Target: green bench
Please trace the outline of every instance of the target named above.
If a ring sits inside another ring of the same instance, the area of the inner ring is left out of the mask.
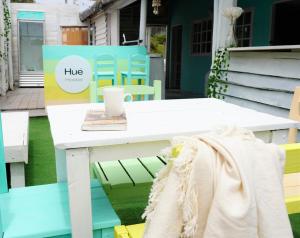
[[[159,170],[165,165],[165,161],[158,157],[148,157],[142,158],[128,159],[116,161],[98,162],[93,165],[93,170],[95,175],[102,184],[103,187],[115,210],[117,210],[120,218],[125,217],[127,222],[131,220],[128,217],[135,216],[132,221],[135,222],[134,218],[139,218],[148,202],[148,198],[154,177]],[[138,214],[127,214],[134,211]]]
[[[45,185],[17,188],[8,190],[5,164],[1,122],[1,113],[0,116],[0,238],[43,238],[47,237],[66,238],[71,238],[71,230],[68,191],[68,187],[66,183],[58,183]],[[114,226],[120,224],[120,220],[113,209],[103,189],[97,180],[92,180],[91,186],[93,222],[94,238],[114,238]]]

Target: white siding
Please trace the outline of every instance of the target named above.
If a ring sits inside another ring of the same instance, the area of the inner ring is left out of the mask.
[[[270,51],[252,52],[247,51],[243,52],[230,52],[230,64],[228,76],[229,89],[225,94],[225,100],[232,103],[280,116],[287,117],[295,87],[300,85],[300,69],[299,65],[300,55],[300,51],[288,52],[274,52]]]
[[[96,31],[95,36],[95,44],[98,45],[107,45],[107,18],[106,14],[102,14],[97,16],[92,20],[95,22]]]
[[[44,33],[45,31],[45,45],[58,45],[62,43],[61,34],[61,26],[80,26],[87,25],[80,21],[79,16],[79,8],[76,6],[64,4],[44,4],[22,3],[11,3],[12,17],[12,44],[13,64],[15,67],[14,74],[14,78],[15,82],[19,85],[19,60],[18,37],[18,29],[17,12],[21,10],[24,11],[38,11],[45,12]],[[37,83],[40,84],[41,80]],[[35,80],[34,78],[31,79]]]

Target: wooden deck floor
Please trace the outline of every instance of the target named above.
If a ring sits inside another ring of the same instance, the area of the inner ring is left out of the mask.
[[[44,88],[17,88],[17,89],[13,91],[9,91],[6,96],[1,96],[0,99],[0,110],[3,111],[29,111],[31,117],[32,116],[39,116],[46,115],[45,111],[44,96]]]

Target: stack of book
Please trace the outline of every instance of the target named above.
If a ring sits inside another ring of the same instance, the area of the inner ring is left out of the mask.
[[[87,112],[81,129],[84,131],[113,131],[126,130],[127,128],[127,122],[126,115],[124,112],[122,115],[118,116],[108,116],[105,112],[104,110],[89,110]]]

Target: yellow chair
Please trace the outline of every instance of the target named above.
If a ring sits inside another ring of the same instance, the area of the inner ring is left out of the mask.
[[[288,212],[290,214],[300,213],[300,176],[299,178],[300,172],[300,143],[295,144],[291,144],[281,145],[281,146],[286,152],[286,157],[285,176],[284,180],[286,198],[285,200]],[[136,224],[138,225],[122,226],[116,226],[114,231],[115,233],[115,238],[142,238],[144,230],[144,224]]]

